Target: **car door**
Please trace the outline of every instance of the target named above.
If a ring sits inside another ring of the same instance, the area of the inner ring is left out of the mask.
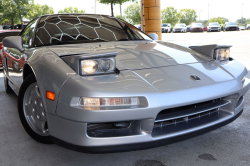
[[[6,72],[9,77],[9,79],[11,82],[15,87],[13,88],[16,93],[18,93],[18,91],[23,81],[23,74],[22,76],[23,66],[24,64],[27,56],[25,54],[26,51],[30,49],[30,48],[32,44],[32,40],[36,24],[37,20],[38,19],[31,21],[29,25],[21,32],[20,36],[22,37],[23,41],[23,46],[25,50],[25,51],[21,52],[18,50],[14,48],[6,48],[5,46],[4,53],[4,57],[8,58],[7,59],[6,61],[8,69]]]

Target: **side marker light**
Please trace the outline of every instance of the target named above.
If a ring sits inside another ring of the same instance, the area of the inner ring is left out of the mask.
[[[51,92],[52,91],[47,91],[46,94],[47,99],[54,101],[55,99],[55,93]]]

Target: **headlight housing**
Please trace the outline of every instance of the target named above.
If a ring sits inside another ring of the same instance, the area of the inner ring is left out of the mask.
[[[221,49],[216,49],[215,52],[215,58],[214,56],[215,60],[224,61],[228,61],[230,56],[230,48],[219,48]]]
[[[115,72],[116,64],[115,57],[110,57],[108,58],[104,58],[88,59],[80,60],[80,74],[83,76],[93,75],[104,74],[108,74],[113,73]]]

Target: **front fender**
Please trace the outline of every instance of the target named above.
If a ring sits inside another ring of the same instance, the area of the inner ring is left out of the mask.
[[[27,63],[32,69],[37,81],[41,94],[46,112],[50,114],[55,114],[56,106],[60,90],[62,86],[72,75],[76,75],[75,71],[70,68],[62,59],[55,54],[49,50],[45,48],[40,48],[42,49],[35,50],[32,56],[28,59]],[[55,101],[48,100],[46,97],[46,91],[50,91],[55,93]]]

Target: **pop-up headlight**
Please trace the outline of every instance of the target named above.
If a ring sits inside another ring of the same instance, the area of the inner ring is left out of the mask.
[[[230,48],[219,48],[221,49],[216,49],[215,52],[215,58],[214,56],[215,60],[224,61],[228,61],[230,56]]]
[[[105,74],[114,73],[116,65],[115,62],[115,57],[108,57],[110,58],[105,58],[91,59],[81,60],[80,63],[80,71],[81,75],[86,76],[84,75],[88,75]]]

